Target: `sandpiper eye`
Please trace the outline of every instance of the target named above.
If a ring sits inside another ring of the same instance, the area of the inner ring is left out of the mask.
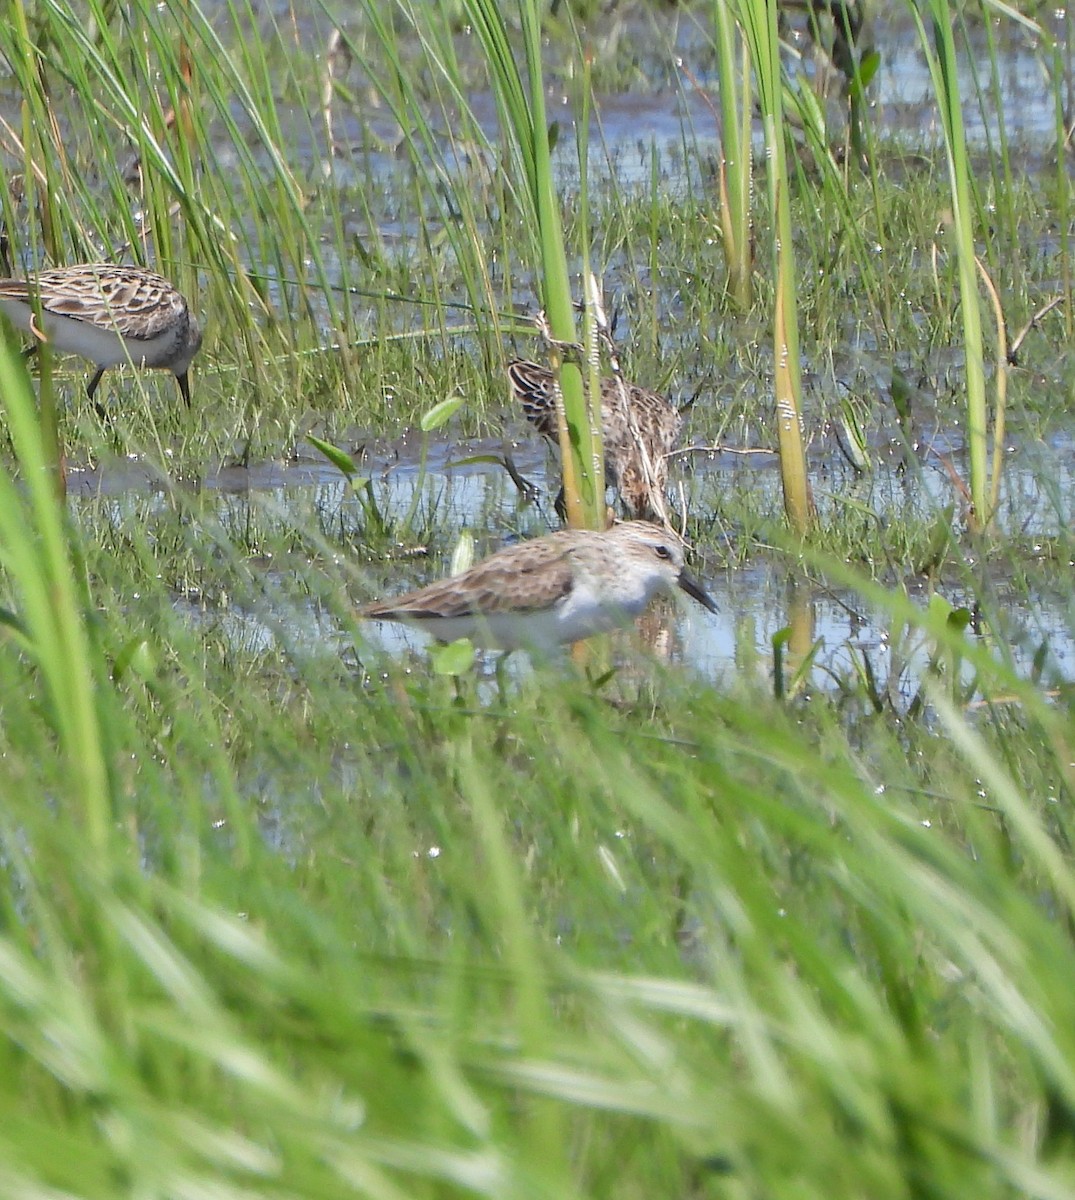
[[[667,560],[671,558],[671,553],[667,546],[663,545],[659,545],[655,547],[655,552],[659,558]]]

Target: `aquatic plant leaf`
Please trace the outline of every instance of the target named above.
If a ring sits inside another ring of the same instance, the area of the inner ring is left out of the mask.
[[[444,676],[459,676],[468,672],[472,667],[475,656],[474,646],[468,638],[460,638],[436,650],[432,656],[432,665],[434,673]]]
[[[828,140],[827,123],[825,113],[815,92],[809,87],[799,81],[794,89],[785,85],[782,91],[786,115],[791,126],[798,125],[820,146],[826,145]]]
[[[1030,678],[1036,684],[1040,684],[1044,670],[1048,660],[1049,650],[1049,642],[1047,638],[1040,643],[1034,654],[1031,667]]]
[[[427,433],[436,430],[446,423],[465,402],[464,398],[460,396],[454,396],[443,400],[424,413],[420,421],[420,427],[422,431]]]
[[[860,63],[857,79],[852,85],[855,89],[864,92],[876,75],[881,63],[881,56],[879,51],[871,48],[868,52],[864,54]]]
[[[353,249],[363,265],[368,268],[373,268],[377,265],[376,260],[367,248],[363,240],[356,235],[352,239],[351,244]]]
[[[946,621],[948,628],[957,632],[962,632],[970,625],[972,618],[971,610],[964,606],[952,610],[949,614]]]
[[[780,700],[784,698],[786,691],[784,673],[784,649],[792,635],[792,630],[788,625],[773,634],[771,641],[773,653],[773,684],[774,698]]]
[[[474,565],[475,549],[474,537],[469,530],[464,529],[461,533],[454,549],[451,561],[449,574],[454,577],[468,570]]]
[[[855,470],[859,472],[866,472],[872,469],[872,463],[869,455],[866,435],[850,400],[846,398],[841,403],[841,409],[839,421],[843,431],[843,439],[838,438],[839,446]]]
[[[121,649],[114,662],[111,674],[113,681],[118,681],[130,671],[143,680],[152,678],[156,673],[156,659],[150,648],[148,640],[142,636],[135,636],[127,641]]]
[[[491,465],[504,466],[504,461],[502,456],[494,454],[478,454],[459,459],[453,459],[445,464],[446,468],[452,469],[476,465]]]
[[[307,439],[326,459],[350,480],[356,475],[358,469],[350,455],[332,444],[309,433]]]
[[[939,593],[934,592],[930,597],[928,604],[928,612],[933,617],[949,621],[956,610],[949,600]]]
[[[0,607],[0,627],[5,627],[17,633],[23,637],[27,636],[26,626],[16,613],[6,608]]]

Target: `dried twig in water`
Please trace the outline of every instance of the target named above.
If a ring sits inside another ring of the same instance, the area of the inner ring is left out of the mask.
[[[1007,355],[1007,360],[1010,365],[1014,366],[1018,365],[1018,352],[1024,340],[1031,330],[1035,328],[1041,319],[1062,302],[1064,296],[1058,295],[1033,314],[1027,323],[1013,341]]]

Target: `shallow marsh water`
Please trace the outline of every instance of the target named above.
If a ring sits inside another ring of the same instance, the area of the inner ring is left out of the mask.
[[[722,495],[743,494],[776,525],[782,507],[775,455],[714,454],[702,448],[682,458],[671,474],[692,520],[709,530],[693,565],[721,610],[714,616],[688,601],[658,604],[642,626],[641,645],[724,687],[744,670],[757,682],[772,677],[774,635],[792,628],[788,672],[817,644],[805,686],[825,691],[854,690],[864,657],[880,687],[905,700],[918,691],[931,657],[927,638],[907,635],[889,615],[872,609],[852,588],[826,581],[823,569],[808,569],[756,548],[741,562],[740,532],[722,518]],[[385,546],[368,549],[369,518],[346,480],[312,451],[294,463],[227,467],[199,481],[200,503],[224,529],[242,529],[254,521],[276,531],[309,531],[315,513],[349,575],[349,604],[416,587],[447,572],[452,543],[464,529],[473,532],[479,557],[520,536],[536,536],[558,525],[550,504],[545,455],[533,439],[509,446],[517,470],[542,492],[538,502],[525,500],[499,464],[465,460],[503,454],[504,441],[427,439],[414,435],[373,449],[359,464],[385,522],[413,532],[381,558]],[[1014,586],[1006,566],[977,571],[969,562],[967,584],[950,568],[938,584],[902,564],[879,564],[883,582],[902,587],[915,604],[925,608],[934,592],[954,607],[974,607],[984,591],[994,602],[989,615],[1021,674],[1036,662],[1047,682],[1075,681],[1075,649],[1069,597],[1049,584]],[[268,558],[259,568],[264,584],[255,604],[243,599],[207,604],[199,588],[176,595],[176,605],[195,622],[209,625],[246,655],[300,647],[303,654],[352,655],[356,624],[339,618],[298,586],[312,569],[306,561]],[[830,437],[814,454],[814,492],[822,520],[935,521],[960,524],[946,458],[963,468],[959,448],[937,438],[910,477],[901,453],[878,454],[874,471],[860,476],[846,466]],[[1070,435],[1058,434],[1047,442],[1011,443],[998,519],[1000,529],[1018,537],[1032,561],[1037,541],[1052,542],[1069,528],[1073,491],[1070,465],[1075,446]],[[109,470],[73,472],[69,480],[72,507],[82,519],[106,523],[146,522],[146,501],[167,504],[157,471],[132,461]],[[368,668],[376,669],[380,655],[405,656],[430,644],[426,634],[390,623],[365,622],[358,633],[358,654]],[[419,507],[438,531],[433,554],[413,534]],[[233,593],[225,574],[211,590]],[[626,644],[618,644],[621,661],[634,653]]]

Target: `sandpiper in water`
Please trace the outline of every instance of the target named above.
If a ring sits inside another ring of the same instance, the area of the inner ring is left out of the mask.
[[[425,630],[442,642],[468,636],[479,646],[510,650],[523,647],[543,652],[615,628],[640,614],[658,592],[680,588],[714,613],[715,603],[685,569],[681,543],[668,531],[647,521],[619,523],[606,531],[564,530],[502,549],[464,572],[395,598],[363,606],[358,614],[367,618],[405,622]]]
[[[46,337],[57,352],[78,354],[94,362],[98,368],[86,390],[91,401],[105,370],[129,362],[139,367],[170,370],[175,374],[182,397],[190,405],[188,369],[201,344],[202,333],[184,297],[165,277],[137,267],[99,263],[48,270],[31,279],[0,279],[0,308],[18,328]],[[42,328],[36,328],[33,305],[35,293],[39,298]]]
[[[623,384],[623,390],[614,378],[604,378],[601,382],[601,407],[606,483],[617,488],[629,515],[638,519],[665,519],[664,492],[667,480],[667,456],[675,447],[682,425],[682,416],[664,396],[632,384]],[[531,424],[558,449],[555,380],[549,369],[528,360],[514,360],[508,364],[507,371],[513,393]]]

